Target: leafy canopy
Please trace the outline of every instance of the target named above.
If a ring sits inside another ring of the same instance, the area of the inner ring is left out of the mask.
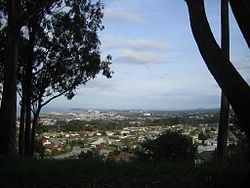
[[[100,47],[101,43],[97,33],[105,28],[102,24],[103,12],[104,5],[99,1],[92,2],[91,0],[57,0],[47,9],[37,16],[27,21],[21,31],[21,37],[19,50],[18,75],[18,82],[23,84],[25,74],[24,70],[27,63],[27,59],[30,55],[30,44],[33,45],[32,66],[32,102],[35,108],[45,105],[52,100],[43,101],[46,99],[53,99],[58,96],[64,95],[70,100],[76,93],[76,89],[79,85],[87,83],[90,79],[94,79],[99,72],[110,79],[113,73],[110,69],[111,58],[109,54],[104,61],[101,57]],[[0,70],[4,69],[3,68],[5,53],[6,32],[3,28],[0,32],[0,38],[1,42],[0,47]],[[22,7],[27,13],[30,7],[36,7],[30,2],[23,2]],[[32,44],[30,35],[33,35],[34,40]],[[19,92],[24,88],[19,84]],[[3,80],[2,70],[0,74],[0,79]]]
[[[150,158],[156,161],[166,160],[170,162],[172,162],[193,161],[195,159],[196,151],[196,147],[192,142],[192,138],[188,136],[182,135],[183,134],[177,132],[173,132],[168,130],[169,131],[164,132],[161,136],[154,140],[147,140],[140,145],[144,148],[144,150],[147,154],[148,158]]]

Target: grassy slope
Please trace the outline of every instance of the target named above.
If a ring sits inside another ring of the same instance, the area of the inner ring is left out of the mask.
[[[91,161],[69,160],[35,160],[31,161],[19,160],[0,160],[0,188],[16,187],[35,188],[50,188],[91,187],[166,187],[225,187],[246,187],[244,185],[250,177],[250,167],[246,165],[240,165],[222,167],[217,165],[212,165],[200,167],[195,167],[186,165],[161,163],[156,164],[150,163],[132,163]]]

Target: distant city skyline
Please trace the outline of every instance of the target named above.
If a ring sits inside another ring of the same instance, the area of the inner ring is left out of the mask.
[[[46,107],[46,106],[42,109],[41,114],[54,113],[52,112],[63,113],[81,113],[88,110],[101,111],[138,111],[149,112],[158,111],[175,112],[181,112],[192,111],[196,112],[211,111],[219,111],[219,108],[201,108],[185,109],[181,109],[173,110],[175,109],[170,110],[166,109],[134,109],[136,108],[128,109],[118,109],[112,108],[114,109],[108,108],[80,108],[77,110],[73,108],[61,107]],[[20,109],[18,109],[18,112],[20,112]],[[19,115],[19,114],[20,113],[16,114]]]
[[[111,69],[115,71],[112,79],[107,79],[100,75],[95,79],[90,81],[84,86],[80,86],[77,90],[78,95],[69,101],[62,97],[51,102],[48,107],[61,108],[112,109],[180,110],[202,108],[218,108],[220,105],[220,89],[208,70],[200,55],[192,34],[191,32],[189,18],[186,4],[184,0],[177,1],[173,0],[103,0],[105,6],[103,23],[105,27],[104,31],[99,32],[100,39],[102,43],[101,50],[103,58],[109,54],[113,57]],[[231,59],[234,65],[248,83],[250,80],[250,59],[249,50],[244,40],[236,22],[230,10]],[[210,0],[205,0],[207,13],[210,24],[217,41],[220,45],[220,1]]]

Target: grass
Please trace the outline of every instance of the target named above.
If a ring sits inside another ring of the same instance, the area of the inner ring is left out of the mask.
[[[160,163],[118,162],[111,161],[107,162],[96,160],[36,160],[6,159],[0,159],[0,187],[3,188],[21,187],[30,188],[69,188],[73,187],[77,188],[84,187],[105,187],[110,188],[117,187],[121,188],[126,187],[193,187],[238,187],[245,187],[243,183],[248,183],[250,176],[250,169],[249,165],[234,165],[222,166],[213,164],[209,164],[198,167],[190,165],[176,163],[172,164],[161,162]]]
[[[51,156],[52,157],[60,155],[65,154],[66,154],[70,152],[72,152],[73,149],[64,149],[60,150],[54,149],[53,151],[52,149]]]

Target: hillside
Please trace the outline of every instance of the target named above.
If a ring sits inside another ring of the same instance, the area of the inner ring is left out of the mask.
[[[105,187],[109,188],[114,187],[195,187],[245,187],[248,182],[249,185],[250,165],[230,165],[222,167],[221,165],[209,164],[198,167],[180,164],[156,163],[145,163],[133,162],[129,163],[123,162],[107,162],[92,160],[88,161],[78,160],[31,160],[33,161],[20,160],[2,159],[1,162],[0,175],[1,179],[0,183],[0,187],[7,188],[14,187],[19,188],[23,187],[28,188],[47,188],[51,187],[55,188],[86,187]]]

